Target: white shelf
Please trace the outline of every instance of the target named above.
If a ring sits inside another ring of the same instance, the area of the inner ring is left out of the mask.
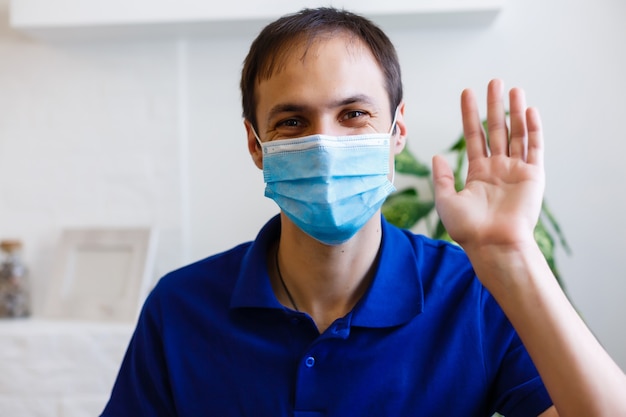
[[[404,27],[478,25],[485,25],[492,21],[501,9],[505,0],[394,0],[378,1],[338,0],[322,2],[314,2],[302,0],[276,0],[270,1],[248,0],[235,0],[219,2],[200,0],[11,0],[10,7],[11,27],[40,38],[67,40],[78,40],[98,38],[159,37],[206,35],[254,34],[266,23],[284,14],[293,12],[305,7],[314,7],[322,5],[331,5],[364,14],[383,26]]]
[[[108,398],[133,331],[134,324],[117,324],[81,321],[54,321],[35,319],[1,319],[0,327],[0,416],[95,416],[101,412]]]

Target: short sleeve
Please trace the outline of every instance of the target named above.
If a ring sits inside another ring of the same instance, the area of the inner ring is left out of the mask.
[[[176,415],[173,403],[162,342],[159,316],[160,312],[157,294],[153,291],[147,299],[119,371],[111,396],[101,416],[106,417],[163,417]]]
[[[485,361],[485,367],[488,374],[494,375],[492,394],[494,410],[506,417],[522,417],[537,416],[546,410],[552,405],[552,401],[531,358],[514,329],[495,300],[488,292],[484,290],[482,303],[484,318],[483,337],[482,341]]]

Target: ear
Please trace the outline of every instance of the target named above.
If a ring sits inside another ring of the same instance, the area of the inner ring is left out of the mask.
[[[263,169],[263,159],[261,146],[259,144],[253,130],[251,122],[244,118],[244,125],[246,129],[247,137],[248,150],[251,156],[254,163],[259,169]]]
[[[393,133],[392,140],[392,155],[399,154],[404,148],[406,144],[407,132],[406,124],[404,119],[405,107],[405,103],[403,100],[398,107],[396,119],[396,127]]]

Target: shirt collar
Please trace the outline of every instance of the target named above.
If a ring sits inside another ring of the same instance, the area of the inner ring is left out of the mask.
[[[256,238],[248,248],[241,261],[241,267],[231,300],[231,308],[247,307],[252,308],[274,308],[283,309],[284,307],[277,300],[271,286],[268,273],[267,256],[268,251],[272,243],[279,239],[281,227],[280,216],[276,215],[261,229]]]
[[[418,268],[418,254],[409,236],[409,232],[401,230],[390,224],[381,216],[383,234],[379,264],[371,285],[366,293],[354,309],[352,320],[352,326],[373,327],[388,327],[400,325],[409,321],[423,310],[423,290]]]
[[[371,286],[352,312],[351,322],[352,326],[371,327],[389,327],[403,324],[423,311],[423,290],[416,259],[417,253],[407,233],[387,223],[381,215],[383,234],[379,264]],[[241,261],[241,268],[231,300],[231,308],[263,308],[284,309],[275,296],[271,287],[266,259],[266,255],[270,245],[278,239],[281,227],[278,214],[264,226],[250,246]]]

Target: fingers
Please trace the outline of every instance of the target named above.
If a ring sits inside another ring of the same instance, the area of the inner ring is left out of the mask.
[[[464,134],[466,141],[467,155],[470,162],[477,158],[488,156],[488,152],[483,128],[475,97],[472,90],[466,89],[461,96],[461,104],[463,128]]]
[[[489,134],[489,143],[485,143],[485,135],[474,95],[471,90],[464,90],[461,99],[463,119],[463,127],[467,145],[468,161],[481,157],[502,155],[520,159],[535,164],[543,164],[543,143],[541,122],[538,111],[534,109],[527,109],[524,91],[518,88],[511,89],[509,95],[510,133],[507,124],[504,97],[504,86],[501,80],[495,79],[488,84],[487,99],[487,127]]]
[[[487,99],[487,126],[489,134],[489,146],[491,155],[508,155],[509,151],[508,147],[509,135],[506,120],[506,113],[503,100],[503,95],[504,87],[501,80],[496,79],[491,81],[488,86]]]
[[[543,166],[544,150],[542,128],[540,117],[538,110],[534,108],[530,108],[526,110],[526,118],[528,129],[528,148],[527,163],[542,167]]]
[[[456,193],[454,176],[450,167],[444,158],[439,155],[435,155],[432,160],[433,176],[433,183],[435,191],[435,199],[437,200],[449,195]]]
[[[515,88],[509,92],[511,131],[509,146],[509,150],[511,158],[518,158],[524,160],[527,158],[527,135],[526,112],[526,104],[523,90]]]

